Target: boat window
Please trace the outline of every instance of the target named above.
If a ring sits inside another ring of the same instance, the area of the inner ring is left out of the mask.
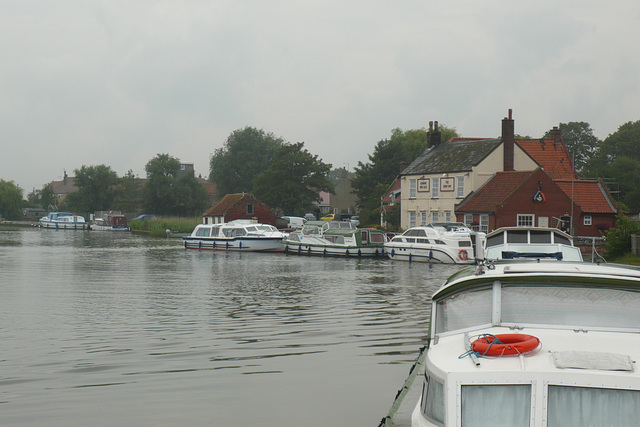
[[[196,232],[196,236],[201,237],[209,237],[210,235],[210,228],[200,227]]]
[[[300,235],[297,233],[290,233],[288,237],[288,240],[298,242],[296,241],[300,241]]]
[[[552,427],[561,426],[608,425],[615,425],[619,426],[628,425],[637,425],[640,414],[640,391],[636,390],[609,389],[603,388],[548,385],[547,426]]]
[[[428,418],[436,421],[440,423],[444,423],[445,404],[444,401],[444,387],[443,383],[434,377],[425,373],[425,381],[423,387],[421,406],[422,413]]]
[[[426,236],[426,234],[424,230],[422,229],[412,229],[414,230],[409,230],[403,235],[410,236]]]
[[[381,233],[376,233],[372,232],[371,234],[370,232],[370,241],[373,243],[384,243],[384,235]]]
[[[463,292],[437,302],[436,313],[436,333],[445,332],[462,329],[484,324],[491,324],[491,312],[493,292],[490,284],[487,288]]]
[[[530,239],[531,243],[552,243],[551,240],[551,233],[547,231],[543,232],[535,231],[536,230],[531,230]]]
[[[417,243],[424,244],[428,244],[429,242],[429,240],[424,238],[417,238],[416,241]]]
[[[459,241],[459,247],[470,247],[472,246],[471,241]]]
[[[405,241],[409,243],[415,243],[416,241],[416,239],[414,238],[405,238]]]
[[[254,226],[249,226],[251,227],[246,227],[247,232],[257,232],[258,230],[258,228]]]
[[[599,327],[606,328],[626,328],[637,329],[640,324],[640,292],[634,291],[609,288],[591,288],[578,285],[572,286],[538,286],[527,284],[504,286],[502,290],[502,323],[523,324],[580,325],[587,328]]]
[[[527,243],[528,241],[528,232],[525,230],[519,230],[515,231],[509,231],[507,234],[507,243]]]
[[[368,231],[364,230],[362,230],[361,235],[362,244],[368,244]]]
[[[531,384],[493,384],[491,385],[461,385],[461,420],[463,426],[529,426],[531,415]]]
[[[554,241],[557,245],[558,243],[560,244],[571,245],[571,244],[570,240],[566,237],[556,233],[555,235],[554,233]]]
[[[336,236],[332,235],[324,235],[324,239],[332,243],[335,243],[336,239]]]
[[[343,236],[336,236],[334,243],[339,244],[343,244],[345,243],[344,238]]]
[[[496,234],[498,235],[494,235],[487,238],[486,243],[487,247],[490,247],[504,244],[504,241],[503,234]]]
[[[434,239],[434,243],[437,244],[444,245],[445,243],[443,241],[436,239]]]

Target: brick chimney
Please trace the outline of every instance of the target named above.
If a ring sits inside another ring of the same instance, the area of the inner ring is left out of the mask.
[[[555,146],[559,145],[562,139],[561,135],[561,131],[560,131],[558,126],[554,126],[550,132],[549,131],[549,136],[553,141]]]
[[[441,133],[438,128],[438,121],[432,122],[430,120],[429,125],[428,142],[428,146],[431,147],[439,145],[441,142]]]
[[[508,117],[502,120],[502,137],[504,157],[503,158],[503,171],[514,171],[514,154],[515,146],[514,125],[514,121],[512,118],[512,109],[508,109]]]

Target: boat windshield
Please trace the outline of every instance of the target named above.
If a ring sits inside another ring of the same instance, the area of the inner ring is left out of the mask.
[[[495,323],[507,326],[543,325],[620,330],[638,330],[640,323],[640,292],[634,289],[618,289],[611,287],[594,287],[578,283],[562,285],[543,285],[535,283],[502,285],[498,283],[471,291],[461,292],[438,301],[436,305],[435,333],[443,333]]]

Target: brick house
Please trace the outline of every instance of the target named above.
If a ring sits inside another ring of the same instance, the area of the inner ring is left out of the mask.
[[[216,204],[203,214],[203,224],[209,224],[224,223],[239,219],[255,219],[257,222],[276,226],[276,216],[269,207],[250,193],[238,193],[236,194],[227,194]]]
[[[499,171],[477,191],[471,194],[455,207],[456,219],[482,231],[491,231],[501,227],[518,226],[557,227],[569,233],[581,236],[601,236],[601,229],[614,226],[617,210],[604,186],[597,180],[554,180],[540,167],[532,171]],[[571,217],[577,220],[571,230]]]

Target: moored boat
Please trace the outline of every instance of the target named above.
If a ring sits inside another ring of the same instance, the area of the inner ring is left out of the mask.
[[[39,219],[39,226],[43,228],[57,229],[88,230],[88,224],[82,216],[67,212],[51,212],[46,216]]]
[[[469,264],[482,257],[482,247],[485,235],[481,232],[473,231],[461,223],[431,223],[427,225],[409,228],[400,235],[394,236],[385,246],[385,252],[390,259],[396,260],[438,263]]]
[[[106,214],[101,218],[96,218],[93,224],[90,225],[90,229],[96,231],[130,231],[130,227],[127,222],[126,216],[119,214]]]
[[[556,228],[528,227],[503,227],[487,234],[484,252],[484,258],[489,261],[525,258],[535,259],[548,258],[567,261],[584,261],[580,249],[574,245],[572,236]]]
[[[459,426],[480,425],[543,426],[636,425],[640,416],[640,372],[635,366],[640,354],[640,270],[622,266],[567,261],[554,257],[539,256],[529,259],[505,260],[466,267],[450,277],[433,296],[422,392],[412,415],[412,426]]]
[[[291,232],[284,240],[285,252],[289,254],[310,255],[345,256],[378,256],[384,254],[384,244],[387,238],[383,231],[370,228],[357,228],[351,221],[308,221],[301,230]]]
[[[198,224],[190,235],[183,237],[183,246],[188,249],[251,252],[284,252],[283,239],[286,235],[270,224],[261,224],[251,220],[235,220],[227,223],[217,224]]]

